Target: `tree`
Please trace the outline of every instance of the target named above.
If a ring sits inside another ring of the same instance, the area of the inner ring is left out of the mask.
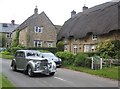
[[[64,43],[61,41],[60,40],[57,44],[57,50],[60,51],[64,51]]]
[[[114,48],[115,46],[112,42],[112,41],[108,39],[109,40],[105,40],[105,42],[102,42],[98,43],[97,50],[98,52],[99,50],[100,54],[102,57],[108,59],[106,58],[114,57],[116,55],[115,52]]]

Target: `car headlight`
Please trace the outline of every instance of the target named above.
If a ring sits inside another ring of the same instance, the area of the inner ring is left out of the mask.
[[[40,67],[40,63],[38,62],[36,62],[35,65],[36,70],[38,70]]]
[[[60,61],[62,61],[60,57],[59,60]]]
[[[51,62],[48,64],[48,68],[51,68],[52,67],[52,63]]]

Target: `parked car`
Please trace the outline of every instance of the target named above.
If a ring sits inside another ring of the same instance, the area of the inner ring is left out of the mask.
[[[42,58],[47,58],[51,61],[52,60],[55,62],[57,67],[61,67],[62,61],[61,59],[56,56],[52,53],[48,52],[42,52],[41,55]]]
[[[47,75],[51,75],[51,76],[55,74],[56,70],[56,65],[54,61],[50,60],[49,60],[46,58],[40,58],[40,52],[35,50],[17,50],[15,54],[15,58],[13,59],[11,63],[11,67],[13,71],[20,70],[24,71],[24,73],[26,73],[31,77],[32,75],[33,77],[35,73],[41,73]]]

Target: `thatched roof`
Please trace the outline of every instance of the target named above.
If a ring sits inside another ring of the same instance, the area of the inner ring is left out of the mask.
[[[118,16],[120,12],[120,8],[119,5],[120,7],[120,2],[108,2],[104,3],[88,9],[83,12],[81,12],[77,14],[73,17],[69,19],[65,22],[58,35],[58,40],[61,40],[63,38],[68,38],[72,36],[72,37],[77,38],[81,38],[85,37],[88,33],[90,33],[98,35],[109,33],[111,31],[120,29],[119,25]]]

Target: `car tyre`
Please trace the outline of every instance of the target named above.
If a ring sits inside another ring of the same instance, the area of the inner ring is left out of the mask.
[[[29,73],[27,73],[29,77],[33,77],[34,75],[34,74],[31,67],[29,65],[27,72]]]
[[[16,71],[16,66],[14,62],[13,63],[11,67],[13,71]]]
[[[48,75],[52,76],[56,73],[54,72],[53,72]]]

